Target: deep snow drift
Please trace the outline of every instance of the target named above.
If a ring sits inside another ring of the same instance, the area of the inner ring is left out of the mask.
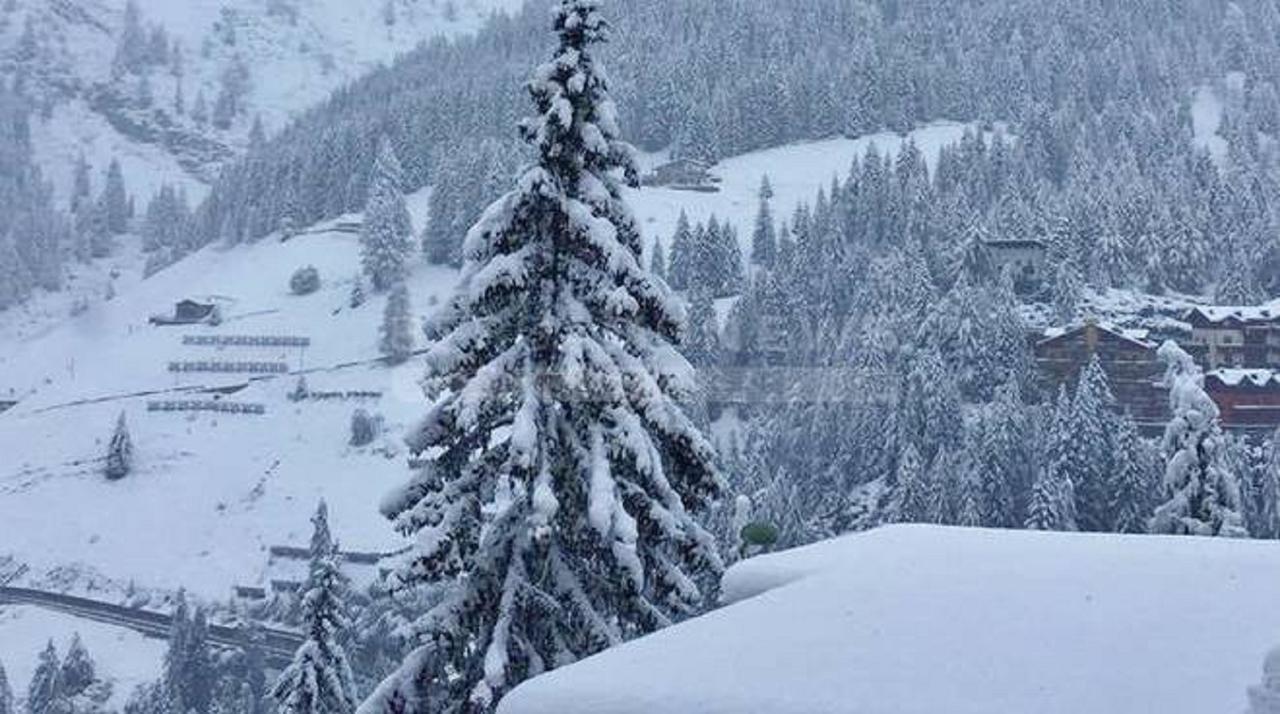
[[[1098,714],[1231,712],[1244,710],[1246,687],[1256,682],[1265,653],[1280,641],[1280,544],[1255,541],[978,530],[898,525],[739,563],[724,578],[728,607],[535,679],[515,690],[501,703],[499,714],[742,714],[925,714]]]

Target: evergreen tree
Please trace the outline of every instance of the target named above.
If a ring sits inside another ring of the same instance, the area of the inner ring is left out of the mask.
[[[694,289],[692,293],[692,300],[686,323],[686,332],[681,344],[683,354],[693,366],[700,369],[710,367],[719,363],[720,345],[718,321],[713,301],[709,292],[704,289]]]
[[[428,391],[441,395],[408,439],[415,451],[430,455],[421,473],[384,503],[384,512],[419,545],[395,577],[404,587],[425,582],[446,586],[442,598],[415,626],[428,640],[365,705],[366,711],[395,711],[412,701],[446,712],[488,712],[509,689],[529,677],[696,613],[705,599],[700,583],[717,577],[722,567],[713,537],[693,519],[723,488],[712,447],[675,403],[674,385],[689,384],[689,369],[668,345],[681,330],[681,306],[641,267],[641,237],[622,196],[616,170],[633,186],[639,182],[630,147],[620,141],[612,102],[592,48],[608,34],[596,0],[561,0],[554,17],[560,42],[554,60],[538,69],[529,87],[539,114],[521,126],[539,160],[468,234],[462,286],[433,324]]]
[[[1072,411],[1071,439],[1068,446],[1072,461],[1072,480],[1075,486],[1078,524],[1083,531],[1109,532],[1114,522],[1114,515],[1111,508],[1116,487],[1114,481],[1117,475],[1115,435],[1117,431],[1116,402],[1097,355],[1093,354],[1080,375]]]
[[[192,614],[184,591],[179,591],[176,605],[172,617],[161,685],[156,694],[169,711],[208,714],[212,700],[214,675],[212,658],[209,647],[207,618],[202,608],[197,608]]]
[[[667,276],[667,270],[665,254],[661,240],[655,240],[651,251],[650,272],[655,276],[666,280]]]
[[[84,692],[96,679],[95,665],[83,643],[78,633],[75,633],[67,654],[61,665],[60,678],[63,694],[69,697],[78,695]]]
[[[412,332],[412,318],[410,312],[410,301],[407,287],[403,281],[399,281],[392,289],[386,304],[381,331],[380,349],[390,364],[400,364],[407,360],[413,351],[414,343]]]
[[[1264,661],[1263,678],[1261,684],[1248,688],[1249,708],[1246,714],[1280,714],[1280,647],[1269,652]]]
[[[5,670],[2,663],[0,663],[0,714],[17,714],[14,696]]]
[[[677,226],[670,243],[671,248],[668,266],[668,276],[667,280],[671,288],[678,290],[690,289],[695,269],[694,239],[689,220],[686,213],[682,211],[677,222]]]
[[[1075,489],[1072,479],[1073,454],[1071,450],[1074,411],[1064,384],[1059,391],[1057,401],[1052,410],[1046,436],[1046,446],[1043,463],[1032,486],[1031,495],[1025,527],[1029,529],[1042,530],[1072,531],[1076,529]]]
[[[1076,266],[1070,261],[1063,261],[1058,265],[1053,284],[1053,302],[1057,319],[1064,324],[1068,324],[1075,319],[1077,308],[1081,300],[1082,286],[1082,279]]]
[[[371,179],[361,235],[362,265],[376,292],[386,291],[404,279],[407,273],[407,262],[412,250],[410,221],[402,193],[403,171],[389,140],[384,137],[380,144]]]
[[[1241,514],[1241,493],[1236,474],[1231,472],[1226,462],[1225,436],[1221,431],[1218,408],[1203,388],[1203,375],[1192,357],[1172,342],[1165,342],[1158,354],[1168,367],[1165,383],[1170,389],[1171,420],[1165,430],[1164,447],[1167,458],[1164,486],[1166,501],[1157,507],[1149,525],[1150,532],[1160,534],[1247,537]]]
[[[914,445],[908,444],[899,458],[894,487],[884,521],[895,523],[929,523],[930,508],[932,501],[932,486],[928,474]]]
[[[777,243],[777,234],[771,209],[770,202],[774,194],[767,175],[762,178],[759,194],[759,208],[752,237],[751,261],[755,264],[767,268],[774,268],[778,250]]]
[[[1143,455],[1141,440],[1133,420],[1127,417],[1118,420],[1114,438],[1114,459],[1110,511],[1112,520],[1107,531],[1121,533],[1145,533],[1148,514],[1152,511],[1156,485]]]
[[[41,652],[29,686],[26,703],[29,714],[56,714],[57,703],[63,696],[63,690],[60,678],[61,667],[59,657],[51,639],[45,649]]]
[[[109,443],[106,457],[105,474],[109,480],[119,480],[130,474],[133,467],[133,444],[127,426],[125,413],[121,412],[118,417],[114,431]]]
[[[121,166],[118,160],[113,159],[110,164],[106,175],[103,191],[99,198],[99,205],[105,219],[107,228],[111,234],[120,235],[128,231],[129,209],[129,200],[126,190]]]
[[[295,653],[292,662],[282,673],[270,693],[282,714],[348,714],[354,711],[357,703],[353,677],[342,642],[348,625],[344,601],[348,583],[340,568],[340,554],[329,533],[326,506],[322,501],[313,519],[314,530],[311,545],[311,558],[308,578],[303,591],[303,623],[306,639]]]

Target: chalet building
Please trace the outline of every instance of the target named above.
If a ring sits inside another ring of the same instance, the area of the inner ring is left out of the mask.
[[[237,597],[249,600],[262,600],[269,596],[297,592],[309,576],[310,550],[304,547],[284,546],[272,546],[268,552],[269,558],[260,584],[235,586],[234,591]],[[382,578],[388,569],[382,562],[395,554],[352,552],[342,552],[340,562],[342,571],[356,588],[363,589]]]
[[[1205,389],[1219,407],[1223,425],[1231,429],[1271,431],[1280,428],[1280,371],[1260,369],[1219,369],[1205,374]]]
[[[1043,241],[1032,239],[1017,239],[1013,240],[998,240],[986,242],[987,249],[997,270],[1007,271],[1012,278],[1016,289],[1023,294],[1033,292],[1048,282],[1048,246]]]
[[[665,187],[674,189],[713,192],[718,191],[718,179],[710,173],[710,165],[701,161],[686,158],[673,161],[657,167],[641,179],[644,186]]]
[[[1046,384],[1054,393],[1065,383],[1070,389],[1076,384],[1080,373],[1095,353],[1108,379],[1113,393],[1122,407],[1146,431],[1162,429],[1169,417],[1168,392],[1161,384],[1165,369],[1157,354],[1158,345],[1148,340],[1146,331],[1125,330],[1093,321],[1083,325],[1061,330],[1052,330],[1033,347],[1037,364]]]
[[[175,303],[172,315],[157,315],[150,318],[151,324],[159,326],[172,325],[215,324],[221,321],[218,306],[208,303],[202,303],[188,299]]]
[[[1184,314],[1183,321],[1191,326],[1191,337],[1186,349],[1208,370],[1227,369],[1259,369],[1280,370],[1280,308],[1256,307],[1213,307],[1195,307]]]

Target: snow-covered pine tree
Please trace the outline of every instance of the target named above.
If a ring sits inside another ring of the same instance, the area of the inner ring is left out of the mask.
[[[1110,512],[1111,520],[1108,531],[1122,533],[1144,533],[1157,488],[1157,484],[1144,453],[1143,443],[1133,420],[1126,415],[1117,420],[1113,439],[1114,445],[1113,473],[1110,482]]]
[[[26,702],[28,714],[55,714],[53,708],[55,704],[63,695],[60,677],[61,667],[58,653],[51,639],[41,652],[28,689]]]
[[[179,591],[172,617],[161,682],[153,698],[158,698],[165,711],[207,713],[211,704],[214,675],[213,662],[209,647],[207,618],[202,608],[197,607],[193,614],[187,602],[185,591]]]
[[[1114,442],[1117,429],[1116,403],[1106,375],[1095,353],[1080,374],[1073,409],[1071,439],[1068,449],[1072,456],[1071,480],[1075,486],[1078,524],[1083,531],[1109,532],[1115,519],[1111,509],[1116,475],[1116,446]]]
[[[1064,324],[1069,323],[1074,319],[1081,297],[1083,286],[1083,280],[1076,265],[1070,259],[1060,262],[1054,276],[1053,289],[1053,303],[1058,320]]]
[[[303,622],[305,640],[295,653],[292,662],[282,673],[270,692],[280,714],[347,714],[354,711],[357,703],[354,681],[342,641],[343,634],[348,625],[344,599],[348,584],[340,569],[340,556],[329,532],[327,507],[322,500],[312,520],[314,526],[309,572],[302,598]]]
[[[777,255],[777,233],[770,203],[774,194],[767,175],[762,178],[759,193],[759,209],[757,214],[752,237],[751,261],[756,265],[766,268],[773,268]]]
[[[1255,488],[1257,531],[1252,533],[1256,538],[1280,538],[1280,429],[1278,429],[1264,448],[1263,461],[1258,470]]]
[[[403,197],[403,170],[389,139],[382,137],[371,176],[360,239],[362,252],[362,265],[376,292],[387,291],[406,276],[409,257],[413,250],[410,219]]]
[[[730,223],[724,222],[716,233],[708,235],[714,240],[712,264],[715,268],[716,297],[723,298],[739,294],[743,290],[744,272],[742,254],[736,229]]]
[[[412,330],[412,317],[410,311],[410,302],[408,290],[403,280],[396,283],[388,297],[382,322],[380,348],[382,353],[390,364],[401,364],[411,356],[414,345]]]
[[[75,632],[66,656],[62,662],[60,674],[62,690],[65,696],[75,696],[85,691],[96,679],[96,669],[92,658],[85,647],[79,634]]]
[[[0,663],[0,714],[17,714],[15,700],[3,663]]]
[[[1203,373],[1192,357],[1172,341],[1166,341],[1157,352],[1167,366],[1165,384],[1170,390],[1171,419],[1164,434],[1164,449],[1167,458],[1164,485],[1166,501],[1157,507],[1149,525],[1149,531],[1156,534],[1248,537],[1241,514],[1241,494],[1237,475],[1228,468],[1225,456],[1225,437],[1220,428],[1218,407],[1203,389]]]
[[[883,521],[890,523],[929,523],[930,508],[933,496],[933,486],[916,447],[912,444],[908,444],[899,457],[894,487]]]
[[[126,420],[125,412],[121,412],[118,417],[113,434],[108,445],[104,471],[106,477],[111,480],[120,480],[131,473],[133,466],[133,447]]]
[[[711,367],[720,362],[720,341],[718,323],[713,301],[708,290],[700,288],[693,290],[686,323],[686,328],[682,341],[682,352],[691,364],[699,369]]]
[[[114,159],[110,163],[106,176],[102,194],[99,199],[100,208],[103,212],[108,230],[115,235],[123,234],[128,230],[129,210],[128,197],[125,187],[122,169],[118,160]]]
[[[349,295],[348,306],[352,309],[356,309],[362,306],[365,302],[367,297],[364,285],[363,273],[356,275],[352,283],[352,287]]]
[[[667,267],[665,253],[661,240],[655,240],[651,251],[650,260],[650,272],[655,276],[665,280],[667,276]]]
[[[671,287],[677,290],[684,290],[689,288],[695,270],[694,265],[696,258],[694,253],[693,234],[687,214],[683,210],[679,217],[676,229],[671,239],[667,281]]]
[[[1263,678],[1260,684],[1248,688],[1249,708],[1246,714],[1280,714],[1280,646],[1268,653],[1264,661],[1263,672]]]
[[[423,643],[361,708],[367,714],[396,711],[488,712],[509,689],[527,678],[692,615],[706,603],[704,588],[723,569],[713,536],[694,518],[724,489],[712,446],[676,404],[692,383],[690,366],[672,347],[684,317],[678,301],[640,265],[642,245],[634,219],[621,197],[620,170],[629,185],[638,181],[631,147],[620,140],[615,108],[592,48],[607,38],[598,0],[561,0],[554,15],[560,45],[553,60],[537,69],[529,86],[538,114],[521,126],[538,157],[511,192],[489,208],[466,238],[466,262],[459,291],[431,324],[428,386],[440,395],[408,439],[415,452],[429,455],[423,470],[384,502],[383,512],[418,545],[394,576],[403,588],[426,583],[446,586],[442,600],[415,623]]]
[[[1071,474],[1073,459],[1071,444],[1074,411],[1065,386],[1061,384],[1056,403],[1052,409],[1045,435],[1045,450],[1043,462],[1033,482],[1025,527],[1034,530],[1076,531],[1076,515],[1074,485]]]

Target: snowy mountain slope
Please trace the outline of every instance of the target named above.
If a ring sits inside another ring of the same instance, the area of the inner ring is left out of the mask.
[[[758,195],[762,177],[768,174],[775,196],[772,202],[775,219],[789,221],[793,210],[801,202],[811,203],[820,188],[829,186],[833,177],[845,178],[854,159],[862,157],[871,146],[881,153],[895,153],[907,138],[889,131],[855,138],[834,138],[822,141],[794,144],[722,160],[710,172],[721,179],[719,193],[701,193],[662,188],[647,188],[629,193],[627,197],[639,218],[646,237],[661,239],[667,251],[681,211],[685,211],[693,223],[704,222],[713,215],[735,226],[746,257],[750,255],[750,238],[758,206]],[[936,122],[912,132],[910,137],[920,149],[932,170],[941,147],[958,142],[969,125],[951,122]],[[662,163],[665,157],[659,154],[641,156],[642,171]]]
[[[100,177],[111,157],[120,156],[131,191],[143,202],[164,182],[186,185],[196,199],[222,163],[245,148],[254,117],[260,117],[268,131],[282,127],[292,116],[321,101],[333,90],[433,37],[475,31],[491,13],[518,9],[520,0],[394,0],[359,2],[340,0],[135,0],[144,31],[161,28],[171,47],[178,47],[182,60],[151,64],[139,72],[120,75],[113,63],[124,27],[126,0],[18,0],[0,11],[0,76],[22,74],[40,110],[33,131],[38,159],[62,196],[67,194],[76,157],[83,152]],[[248,69],[247,91],[230,126],[217,128],[192,116],[198,97],[212,107],[229,69],[239,64]],[[152,98],[143,108],[137,101],[144,92]],[[183,107],[175,107],[180,92]]]
[[[1254,541],[975,530],[899,525],[746,561],[725,576],[730,606],[527,682],[501,702],[501,714],[639,714],[658,711],[686,714],[728,714],[748,711],[775,714],[900,714],[934,712],[953,714],[1106,714],[1141,711],[1169,714],[1242,711],[1247,686],[1256,682],[1265,653],[1279,642],[1280,546]]]
[[[356,236],[321,226],[282,244],[275,237],[231,250],[209,247],[145,281],[121,284],[118,296],[50,329],[0,321],[0,392],[32,393],[13,410],[0,415],[0,449],[11,457],[0,464],[0,521],[16,525],[0,549],[30,564],[35,575],[61,565],[86,564],[115,582],[170,589],[185,585],[204,598],[225,597],[232,585],[260,581],[269,545],[304,544],[311,510],[321,495],[330,501],[334,530],[346,549],[386,551],[400,544],[376,508],[384,492],[406,476],[406,455],[398,431],[422,413],[423,402],[415,383],[423,368],[416,361],[392,370],[368,363],[328,372],[324,368],[375,358],[383,301],[375,298],[357,311],[345,307],[357,264]],[[681,208],[697,220],[715,214],[737,226],[745,247],[757,207],[756,192],[762,173],[769,172],[776,188],[775,210],[787,216],[798,200],[809,200],[873,141],[886,150],[902,140],[891,135],[794,145],[725,160],[715,170],[723,179],[718,195],[643,188],[630,196],[646,238],[667,240]],[[280,360],[293,369],[319,369],[306,376],[313,391],[381,390],[381,401],[290,402],[297,377],[259,380],[222,399],[266,405],[264,417],[147,412],[148,400],[214,398],[198,388],[244,385],[245,375],[169,374],[167,362],[191,360]],[[119,412],[126,411],[138,454],[138,472],[121,483],[105,483],[98,462]],[[214,300],[223,307],[224,324],[215,329],[151,328],[147,318],[188,297]],[[298,335],[313,339],[308,350],[184,347],[182,334]],[[443,269],[421,268],[410,284],[417,315],[450,290],[457,276]],[[384,437],[375,448],[347,448],[350,413],[359,406],[385,416]],[[287,282],[295,268],[315,264],[325,284],[319,293],[304,298],[288,294]],[[961,125],[937,125],[917,131],[915,140],[931,154],[963,131]],[[417,227],[423,224],[428,191],[408,197]]]

